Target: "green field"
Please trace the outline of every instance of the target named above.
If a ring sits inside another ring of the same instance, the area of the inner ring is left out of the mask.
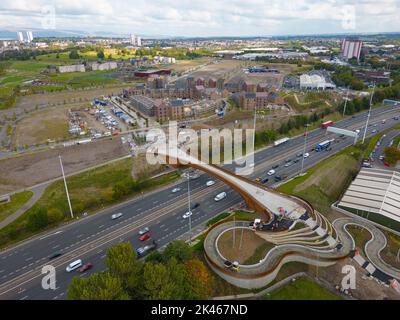
[[[340,297],[332,293],[315,282],[307,278],[300,278],[295,281],[284,286],[276,290],[270,294],[264,295],[262,299],[269,300],[341,300]]]
[[[30,191],[24,191],[19,193],[18,193],[11,196],[10,202],[4,204],[0,204],[0,221],[4,220],[26,204],[34,194]]]

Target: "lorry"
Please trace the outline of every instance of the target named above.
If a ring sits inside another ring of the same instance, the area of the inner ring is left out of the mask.
[[[324,129],[328,128],[329,127],[334,125],[334,122],[329,120],[330,121],[328,121],[321,123],[321,128]]]
[[[275,141],[274,144],[275,148],[276,147],[280,145],[288,142],[289,140],[290,142],[290,138],[286,137]]]
[[[320,143],[316,145],[315,150],[317,152],[325,150],[331,145],[331,140],[327,140],[325,141]]]

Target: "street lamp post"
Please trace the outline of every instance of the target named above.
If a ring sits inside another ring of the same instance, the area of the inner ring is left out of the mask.
[[[302,158],[301,167],[300,176],[303,172],[304,166],[305,155],[304,157],[306,150],[307,140],[308,132],[308,128],[309,124],[306,124],[306,128],[305,135],[303,151]]]
[[[347,90],[345,102],[343,112],[343,118],[345,115],[346,109],[348,100],[349,88],[347,88]]]
[[[63,178],[66,192],[68,202],[71,216],[71,218],[74,218],[74,216],[73,212],[69,195],[69,193],[68,189],[65,175],[62,161],[61,156],[60,154],[59,156],[60,164]]]
[[[370,97],[370,104],[369,111],[367,117],[366,125],[365,126],[363,138],[362,143],[366,142],[365,141],[365,139],[367,131],[368,126],[371,113],[372,104],[373,94],[374,96],[375,85],[375,81],[373,85],[373,90]]]

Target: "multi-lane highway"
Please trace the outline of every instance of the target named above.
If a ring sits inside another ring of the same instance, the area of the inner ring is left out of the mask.
[[[0,299],[65,299],[66,289],[73,276],[86,276],[91,273],[104,270],[104,260],[107,248],[122,241],[130,241],[135,249],[140,246],[138,231],[148,225],[152,238],[156,239],[160,247],[177,238],[188,239],[188,219],[183,219],[182,215],[188,210],[186,181],[180,181],[174,185],[102,211],[96,214],[59,228],[8,249],[0,253]],[[208,188],[205,184],[210,177],[205,174],[190,182],[192,202],[197,202],[201,205],[193,210],[192,223],[193,234],[197,233],[205,222],[217,214],[239,203],[241,199],[238,194],[219,182]],[[285,160],[295,158],[297,154],[303,151],[304,136],[298,136],[285,145],[262,149],[255,154],[255,171],[250,177],[266,176],[266,172],[275,164],[280,164],[275,173],[291,177],[299,173],[302,161],[284,168]],[[324,129],[309,131],[307,146],[310,157],[305,160],[305,169],[352,144],[352,138],[343,139],[331,134],[327,135]],[[373,110],[367,136],[373,135],[374,123],[382,130],[399,122],[392,117],[400,115],[396,107],[387,107]],[[41,267],[50,263],[57,269],[57,290],[44,290],[41,286]],[[65,272],[67,264],[80,257],[85,262],[91,262],[95,265],[91,271],[82,274]],[[366,122],[366,113],[336,123],[339,128],[360,129]],[[333,142],[331,151],[313,152],[309,151],[318,143],[334,137],[338,142]],[[227,191],[227,198],[218,202],[214,201],[215,194],[223,191]],[[56,251],[61,251],[64,255],[49,262],[48,257]],[[111,214],[120,212],[124,215],[117,220],[111,220]],[[171,190],[178,185],[182,190],[173,194]],[[275,183],[271,176],[267,184],[271,186]],[[234,168],[231,163],[224,167],[230,170]],[[381,119],[388,119],[383,125]]]

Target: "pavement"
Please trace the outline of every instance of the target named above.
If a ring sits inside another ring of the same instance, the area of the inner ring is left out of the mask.
[[[181,217],[187,210],[187,181],[176,183],[170,187],[103,210],[94,215],[82,218],[77,221],[46,232],[0,252],[0,299],[65,299],[66,290],[73,276],[85,277],[92,273],[104,270],[104,259],[106,255],[106,249],[115,244],[128,240],[135,249],[141,245],[137,234],[140,229],[146,226],[150,227],[152,238],[157,240],[160,248],[175,239],[189,239],[188,220]],[[205,173],[190,183],[192,202],[200,202],[200,206],[193,210],[192,223],[192,235],[200,232],[207,221],[216,215],[242,202],[241,196],[218,181],[215,185],[206,188],[205,184],[211,177]],[[275,164],[280,164],[276,174],[287,175],[289,179],[300,172],[301,164],[297,163],[285,168],[283,165],[288,157],[293,158],[297,153],[302,152],[304,137],[300,136],[291,140],[288,144],[277,147],[264,148],[255,154],[255,172],[249,177],[254,178],[265,173]],[[61,251],[64,255],[51,261],[57,272],[57,290],[44,290],[41,286],[41,268],[49,263],[48,257],[56,251]],[[337,143],[333,143],[331,152],[310,152],[310,157],[305,160],[305,171],[320,161],[327,158],[352,144],[351,138],[339,138]],[[388,119],[385,124],[380,124],[380,129],[389,128],[399,122],[391,119],[400,112],[391,106],[372,110],[371,123],[380,123],[382,119]],[[95,268],[82,274],[65,272],[65,268],[69,263],[79,257],[85,262],[91,261]],[[366,112],[339,122],[336,125],[343,128],[356,129],[364,125],[366,118]],[[326,135],[325,130],[319,129],[309,132],[307,150],[312,148],[315,144],[335,136],[331,134]],[[227,192],[227,198],[215,203],[214,196],[223,191]],[[111,214],[120,212],[124,215],[119,220],[111,220]],[[177,193],[170,192],[176,185],[182,190]],[[228,164],[223,168],[234,171],[234,165]],[[267,185],[273,186],[276,182],[268,181]],[[372,135],[370,128],[368,136]]]

